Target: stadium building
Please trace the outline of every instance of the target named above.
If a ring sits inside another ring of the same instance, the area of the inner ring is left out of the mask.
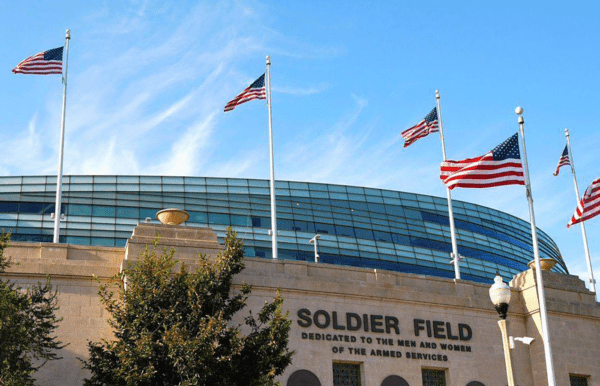
[[[510,283],[512,295],[508,315],[508,334],[515,338],[513,348],[509,350],[516,384],[523,386],[548,385],[535,273],[526,266],[533,258],[529,223],[493,209],[458,201],[454,205],[461,263],[462,280],[454,280],[453,267],[449,264],[450,240],[445,199],[409,193],[358,187],[298,182],[277,181],[277,213],[279,233],[279,260],[271,259],[269,182],[261,180],[183,177],[123,176],[73,176],[64,178],[60,244],[52,243],[55,177],[29,176],[0,178],[0,226],[14,235],[6,253],[15,263],[5,276],[23,287],[44,280],[47,274],[58,290],[60,324],[56,336],[69,345],[59,352],[63,359],[47,363],[36,375],[40,385],[81,385],[88,375],[77,358],[88,357],[87,342],[113,338],[107,314],[98,300],[98,286],[119,272],[124,263],[135,263],[139,253],[160,234],[160,246],[177,249],[177,256],[193,268],[198,252],[213,256],[221,250],[226,227],[231,225],[246,242],[246,269],[235,278],[236,287],[245,282],[254,286],[247,307],[255,312],[280,289],[291,321],[289,348],[295,352],[292,363],[278,379],[285,386],[491,386],[507,384],[504,346],[489,292],[496,270]],[[552,271],[542,271],[557,385],[587,386],[600,384],[600,305],[578,277],[569,275],[557,245],[540,230],[540,255],[557,261]],[[164,225],[154,219],[158,210],[172,207],[188,210],[191,219],[182,225]],[[313,246],[307,242],[317,233],[322,236],[319,243],[320,262],[315,264]]]

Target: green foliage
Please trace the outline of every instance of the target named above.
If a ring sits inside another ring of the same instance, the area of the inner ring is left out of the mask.
[[[31,286],[25,291],[10,281],[0,279],[0,385],[34,385],[33,374],[49,360],[59,360],[57,350],[65,346],[54,336],[54,332],[62,318],[57,318],[55,313],[58,309],[57,304],[56,291],[53,291],[48,277],[46,283]],[[10,236],[3,232],[0,236],[0,275],[10,266],[10,262],[4,255],[4,250],[8,245]]]
[[[129,266],[116,276],[111,286],[102,286],[99,292],[101,301],[112,316],[110,323],[114,330],[115,340],[89,343],[90,359],[84,362],[84,367],[92,372],[92,376],[85,381],[85,385],[211,385],[273,385],[275,377],[281,374],[290,363],[292,354],[287,348],[291,321],[282,311],[283,300],[278,292],[274,300],[265,304],[255,317],[250,312],[242,325],[234,325],[231,318],[245,307],[251,288],[245,284],[237,291],[232,291],[233,276],[244,270],[242,243],[229,228],[224,251],[211,261],[200,254],[197,271],[189,272],[183,264],[178,272],[172,272],[178,261],[174,257],[175,250],[158,252],[147,248],[136,265]]]

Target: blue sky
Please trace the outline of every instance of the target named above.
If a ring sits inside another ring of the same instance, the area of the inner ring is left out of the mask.
[[[565,228],[576,204],[569,169],[563,168],[559,177],[551,176],[565,143],[564,127],[570,128],[581,192],[599,175],[600,119],[597,114],[600,56],[597,25],[587,16],[599,13],[600,5],[594,2],[545,2],[543,8],[530,2],[493,2],[305,1],[301,2],[247,1],[189,2],[133,1],[61,2],[21,1],[0,13],[0,31],[5,54],[1,57],[0,130],[5,146],[0,165],[1,175],[56,174],[62,92],[59,76],[13,75],[10,70],[23,58],[63,44],[65,29],[71,28],[64,174],[146,174],[269,178],[267,112],[263,101],[252,101],[225,115],[221,108],[263,72],[265,55],[272,56],[273,116],[277,180],[302,180],[365,186],[445,196],[445,190],[438,177],[441,154],[438,136],[430,136],[403,150],[400,132],[422,119],[434,106],[434,89],[440,89],[448,158],[458,159],[483,155],[518,130],[515,106],[523,106],[537,224],[557,241],[572,273],[587,277],[579,227]],[[455,189],[453,198],[489,206],[528,219],[524,188],[513,186],[483,190]],[[600,219],[586,222],[596,276],[600,281]]]

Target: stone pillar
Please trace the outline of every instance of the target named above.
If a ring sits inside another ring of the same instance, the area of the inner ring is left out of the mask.
[[[587,290],[583,281],[577,276],[546,271],[542,271],[548,312],[549,332],[550,339],[553,349],[553,361],[557,385],[569,385],[569,374],[577,374],[591,376],[593,380],[600,376],[600,367],[598,363],[600,356],[600,330],[596,327],[600,320],[600,306],[596,301],[594,293]],[[530,269],[515,276],[510,285],[520,291],[527,330],[526,335],[536,339],[529,347],[534,386],[545,386],[547,383],[543,345],[541,337],[541,323],[537,293],[537,284],[534,270]]]
[[[140,223],[134,230],[130,239],[128,239],[125,251],[125,261],[136,261],[140,253],[144,251],[146,247],[152,248],[155,242],[158,242],[157,246],[157,250],[162,250],[164,246],[168,250],[172,248],[177,249],[176,257],[182,261],[189,265],[193,265],[200,253],[215,257],[224,247],[219,244],[216,233],[211,228],[203,228],[175,225],[169,225],[145,223]]]

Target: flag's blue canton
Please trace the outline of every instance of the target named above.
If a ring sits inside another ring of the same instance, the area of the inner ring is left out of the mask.
[[[518,144],[518,133],[516,133],[507,140],[502,143],[492,150],[492,153],[494,161],[500,161],[506,159],[520,159],[520,154]]]
[[[568,161],[568,148],[566,145],[561,156],[561,159],[566,157]]]
[[[49,60],[62,61],[63,53],[63,48],[65,47],[61,47],[53,49],[44,52],[44,60],[49,61]]]
[[[430,122],[437,121],[438,119],[437,112],[437,108],[434,107],[430,113],[425,116],[424,120],[429,123]]]
[[[264,87],[265,78],[265,74],[263,74],[263,75],[250,85],[249,88],[260,88]]]

